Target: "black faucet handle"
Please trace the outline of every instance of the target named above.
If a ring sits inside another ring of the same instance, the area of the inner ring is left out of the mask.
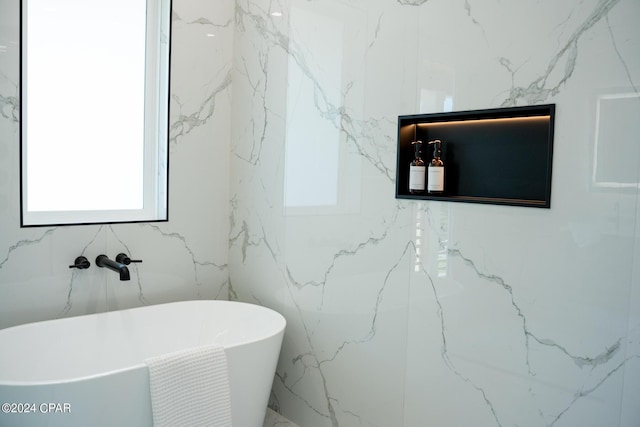
[[[130,258],[130,257],[123,253],[119,253],[115,258],[115,261],[121,263],[125,265],[128,265],[132,263],[140,263],[143,261],[141,260],[134,260]]]
[[[74,260],[74,264],[73,265],[69,265],[69,268],[85,269],[89,268],[91,264],[87,258],[83,256],[79,256]]]

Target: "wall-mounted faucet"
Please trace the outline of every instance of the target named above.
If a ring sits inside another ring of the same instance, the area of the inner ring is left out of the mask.
[[[79,256],[74,260],[74,264],[73,265],[69,265],[69,268],[86,269],[90,268],[90,263],[87,258],[83,256]]]
[[[116,262],[128,265],[132,263],[142,263],[142,260],[136,260],[132,259],[124,253],[119,253],[115,258]]]
[[[96,265],[99,267],[105,267],[119,273],[121,281],[126,281],[130,280],[130,274],[128,269],[126,265],[121,262],[114,261],[110,259],[105,255],[101,253],[96,259]]]

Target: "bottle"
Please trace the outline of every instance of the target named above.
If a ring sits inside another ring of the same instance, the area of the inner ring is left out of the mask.
[[[414,147],[414,159],[411,161],[409,169],[409,192],[412,194],[416,194],[424,192],[425,188],[425,178],[426,166],[424,161],[422,158],[422,141],[415,141],[411,143]]]
[[[428,184],[427,189],[428,193],[434,193],[436,194],[444,192],[444,178],[445,170],[444,163],[441,159],[441,140],[434,140],[427,143],[434,146],[433,158],[428,166]]]

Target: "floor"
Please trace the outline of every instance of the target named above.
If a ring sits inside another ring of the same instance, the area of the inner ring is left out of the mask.
[[[279,414],[270,409],[267,409],[267,412],[263,426],[264,427],[300,427],[297,425],[283,417]]]

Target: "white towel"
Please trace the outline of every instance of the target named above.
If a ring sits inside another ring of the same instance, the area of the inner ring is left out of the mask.
[[[216,427],[231,427],[231,401],[226,357],[223,346],[206,346],[167,354],[145,360],[149,370],[152,413],[155,427],[197,426]]]

